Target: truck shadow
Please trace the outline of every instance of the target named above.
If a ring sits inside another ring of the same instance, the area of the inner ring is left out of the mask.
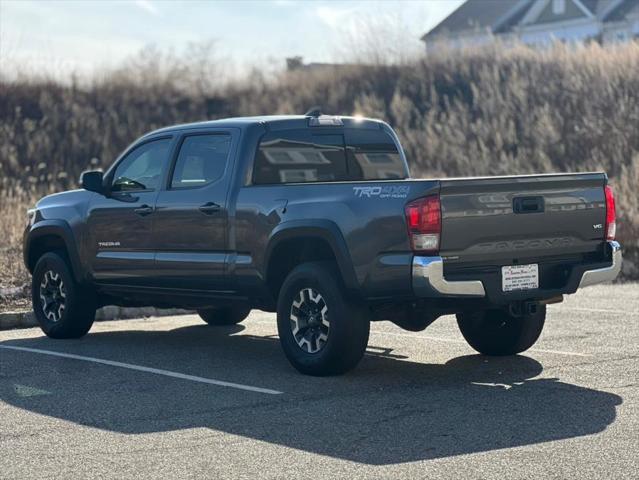
[[[442,365],[411,362],[390,348],[374,344],[358,369],[343,377],[321,378],[304,377],[294,372],[283,357],[277,338],[236,335],[243,327],[218,328],[191,326],[168,331],[123,331],[94,333],[79,341],[53,341],[43,338],[6,341],[7,345],[62,351],[282,390],[286,393],[274,396],[234,390],[84,362],[0,349],[0,400],[18,408],[94,428],[129,434],[141,434],[203,427],[318,454],[374,465],[381,465],[440,458],[585,436],[600,432],[613,423],[622,398],[614,394],[573,385],[554,378],[534,379],[544,370],[541,364],[530,357],[488,358],[476,354],[454,358]],[[47,392],[41,395],[26,395],[17,388],[22,384]]]

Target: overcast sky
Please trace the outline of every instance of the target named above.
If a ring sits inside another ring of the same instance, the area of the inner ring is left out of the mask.
[[[85,76],[104,68],[112,67],[150,43],[164,49],[171,48],[179,50],[189,43],[215,39],[217,47],[224,57],[232,59],[236,67],[242,69],[267,62],[284,64],[284,58],[300,54],[307,61],[340,61],[353,42],[370,34],[362,25],[372,25],[381,31],[383,26],[402,35],[407,49],[420,49],[419,38],[464,1],[462,0],[380,0],[358,1],[319,0],[293,1],[289,0],[233,1],[112,0],[105,1],[57,0],[0,0],[0,66],[6,74],[20,65],[58,75],[73,71]]]

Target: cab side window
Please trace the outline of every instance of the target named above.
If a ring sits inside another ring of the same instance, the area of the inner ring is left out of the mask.
[[[191,188],[206,185],[222,178],[225,171],[229,155],[231,142],[231,134],[208,134],[187,136],[182,143],[171,180],[171,188]]]
[[[112,192],[151,191],[157,189],[160,184],[163,171],[168,161],[171,139],[159,139],[144,144],[136,148],[131,152],[120,162],[116,168],[111,189]]]

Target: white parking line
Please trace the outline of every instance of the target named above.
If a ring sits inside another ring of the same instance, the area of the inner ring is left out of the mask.
[[[577,352],[572,352],[542,349],[532,348],[527,351],[534,352],[545,353],[570,356],[587,357],[592,357],[595,355]]]
[[[559,306],[561,307],[556,307],[555,311],[559,312],[564,311],[591,312],[598,313],[606,313],[620,315],[628,315],[632,316],[639,315],[639,312],[631,312],[623,310],[607,309],[603,309],[580,307],[563,307]]]
[[[401,333],[389,332],[381,330],[371,330],[371,332],[376,334],[423,339],[442,342],[468,345],[466,341],[433,336],[412,334],[408,333]],[[532,348],[527,351],[534,352],[545,353],[562,355],[586,357],[592,357],[592,355],[583,353],[551,350]]]
[[[383,330],[371,329],[369,333],[383,335],[429,340],[441,342],[467,345],[467,341],[426,335],[421,335],[413,333],[405,333],[391,332]],[[532,348],[527,351],[570,356],[587,357],[593,357],[593,355],[584,353],[563,351]],[[273,322],[268,321],[258,320],[251,323],[266,324],[273,325]]]
[[[149,373],[185,380],[208,384],[273,395],[278,395],[284,393],[280,391],[229,382],[190,375],[165,370],[108,360],[66,353],[32,348],[4,345],[0,345],[0,348],[41,354],[83,361]]]

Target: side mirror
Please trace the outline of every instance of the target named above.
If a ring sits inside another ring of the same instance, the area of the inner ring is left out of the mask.
[[[81,176],[81,185],[83,189],[101,194],[104,194],[105,190],[103,186],[103,171],[84,171]]]

